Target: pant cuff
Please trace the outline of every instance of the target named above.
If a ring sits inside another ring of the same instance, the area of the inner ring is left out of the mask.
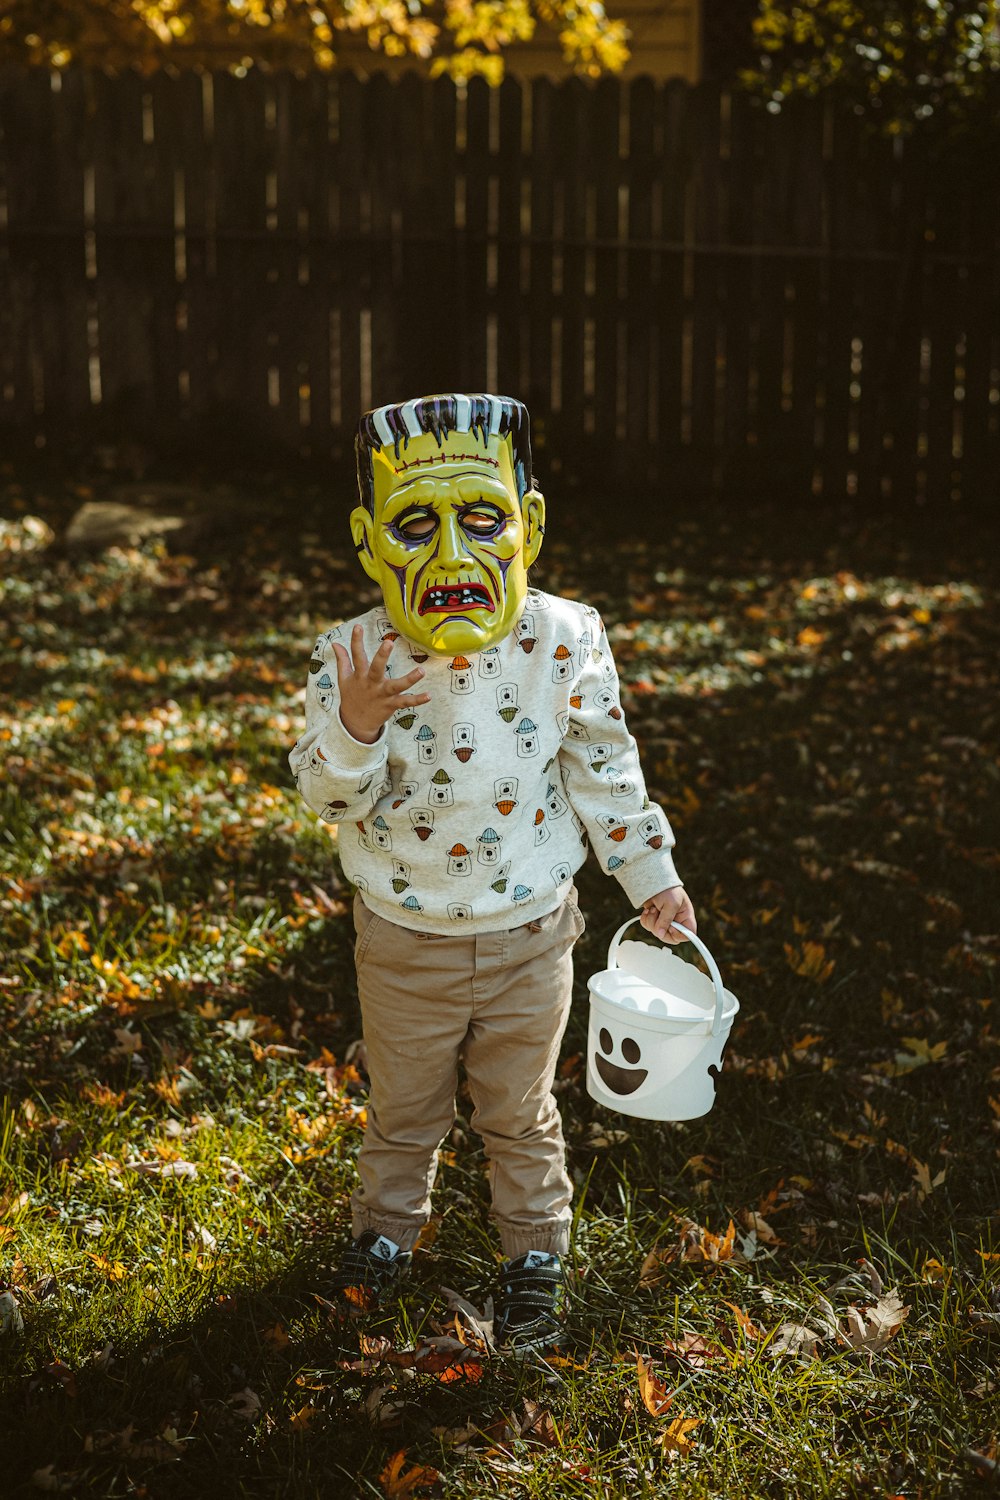
[[[533,1250],[565,1256],[569,1250],[570,1240],[570,1226],[568,1222],[543,1224],[531,1227],[519,1226],[498,1222],[498,1228],[504,1257],[513,1260]]]
[[[376,1211],[362,1208],[352,1208],[352,1234],[355,1238],[364,1232],[370,1230],[383,1234],[393,1241],[404,1251],[412,1251],[426,1220],[381,1214]]]

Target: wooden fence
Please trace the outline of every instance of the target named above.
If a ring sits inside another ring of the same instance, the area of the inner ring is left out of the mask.
[[[504,391],[530,405],[538,478],[571,488],[629,484],[664,500],[709,491],[863,498],[899,506],[996,497],[1000,460],[1000,196],[970,159],[934,161],[923,144],[866,140],[853,114],[801,103],[776,115],[711,83],[505,81],[499,90],[416,76],[160,74],[77,72],[0,75],[0,436],[31,430],[39,444],[80,423],[174,441],[234,431],[320,460],[349,461],[357,415],[376,404],[450,389]]]

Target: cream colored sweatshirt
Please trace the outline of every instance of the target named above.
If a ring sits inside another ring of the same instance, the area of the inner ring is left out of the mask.
[[[352,627],[360,620],[369,661],[392,626],[381,606],[329,629],[315,643],[305,694],[306,729],[288,755],[303,800],[326,822],[340,824],[338,843],[343,871],[374,912],[409,929],[440,933],[510,928],[543,916],[561,904],[590,844],[603,870],[614,875],[635,908],[661,890],[682,884],[672,861],[674,837],[665,814],[647,797],[637,749],[622,712],[618,677],[602,619],[592,606],[531,589],[516,628],[498,645],[465,657],[431,658],[402,636],[396,636],[386,673],[399,679],[420,662],[427,674],[410,691],[430,693],[429,703],[396,712],[373,745],[357,742],[340,721],[335,640],[350,650]]]

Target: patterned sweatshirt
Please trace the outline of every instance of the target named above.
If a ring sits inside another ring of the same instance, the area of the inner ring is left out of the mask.
[[[395,632],[381,606],[325,632],[316,640],[305,693],[306,729],[287,757],[306,804],[326,822],[338,824],[342,869],[375,913],[409,929],[433,932],[510,928],[545,915],[560,905],[591,844],[602,868],[616,877],[633,906],[681,881],[672,862],[674,835],[662,810],[648,800],[637,750],[622,713],[618,676],[603,623],[595,608],[530,588],[518,624],[498,645],[464,656],[433,658]],[[395,712],[373,744],[358,742],[340,720],[335,642],[350,650],[352,627],[361,621],[365,654],[370,661],[387,633],[395,636],[386,674],[399,679],[420,662],[427,674],[409,691],[430,693],[429,703]]]

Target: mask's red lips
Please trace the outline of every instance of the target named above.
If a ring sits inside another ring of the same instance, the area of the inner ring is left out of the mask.
[[[424,592],[418,606],[418,613],[438,612],[447,613],[451,612],[464,613],[471,609],[484,609],[491,613],[494,612],[494,605],[487,590],[481,585],[473,583],[429,587]]]

